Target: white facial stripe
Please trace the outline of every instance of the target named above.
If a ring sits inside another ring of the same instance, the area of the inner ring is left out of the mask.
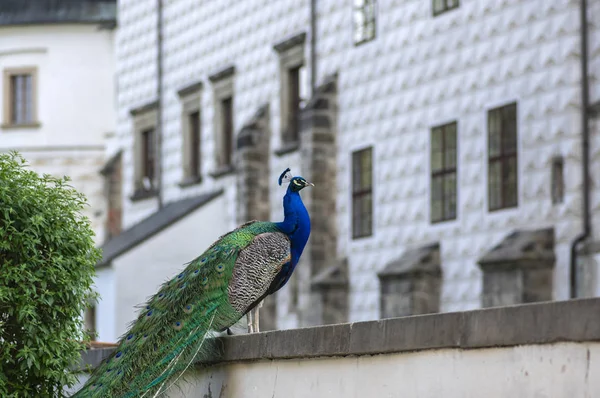
[[[298,186],[302,185],[296,180],[293,180],[293,183]]]

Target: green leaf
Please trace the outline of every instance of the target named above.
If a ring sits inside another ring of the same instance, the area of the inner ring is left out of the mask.
[[[76,380],[70,369],[72,364],[77,362],[86,340],[81,315],[87,306],[89,297],[95,297],[92,289],[96,263],[101,259],[100,251],[94,247],[94,237],[90,221],[81,214],[88,205],[85,197],[68,184],[68,178],[39,175],[30,169],[25,159],[15,152],[0,154],[0,251],[0,343],[0,397],[62,397],[64,386],[72,386]]]

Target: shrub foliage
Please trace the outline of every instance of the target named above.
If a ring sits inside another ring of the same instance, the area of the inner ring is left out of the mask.
[[[87,204],[84,196],[68,185],[69,178],[58,179],[48,175],[39,175],[27,168],[26,161],[15,152],[0,155],[0,397],[52,397],[63,396],[63,388],[74,384],[76,380],[71,368],[78,363],[81,351],[90,337],[83,331],[82,314],[91,298],[95,298],[92,289],[95,263],[100,259],[100,252],[94,245],[92,229],[89,220],[80,213]]]

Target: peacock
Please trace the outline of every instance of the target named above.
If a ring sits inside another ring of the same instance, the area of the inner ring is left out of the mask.
[[[94,372],[82,388],[72,397],[156,397],[165,393],[196,360],[212,360],[218,351],[211,336],[227,331],[230,335],[230,327],[248,314],[249,332],[258,332],[258,305],[267,296],[281,289],[289,280],[301,256],[311,231],[310,218],[299,193],[302,189],[313,184],[299,176],[293,177],[288,167],[278,178],[279,185],[288,184],[283,200],[284,220],[280,222],[249,221],[221,237],[202,254],[187,264],[184,270],[163,284],[160,288],[143,306],[136,320],[130,324],[126,333],[121,337],[115,350]]]

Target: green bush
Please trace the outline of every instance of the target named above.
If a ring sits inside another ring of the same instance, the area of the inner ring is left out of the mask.
[[[77,380],[70,369],[79,362],[80,353],[90,337],[83,330],[82,314],[90,300],[96,298],[92,290],[95,263],[100,259],[100,251],[94,246],[93,233],[89,220],[80,214],[86,203],[85,197],[67,184],[68,178],[58,179],[48,175],[41,176],[28,169],[25,161],[18,153],[0,154],[0,397],[52,397],[63,396],[63,388],[74,384]]]

